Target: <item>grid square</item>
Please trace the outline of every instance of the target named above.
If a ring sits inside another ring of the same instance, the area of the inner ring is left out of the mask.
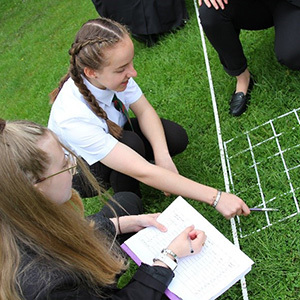
[[[295,169],[299,168],[300,164],[300,147],[298,146],[299,147],[295,147],[292,149],[285,151],[283,155],[284,155],[284,157],[286,164],[288,170],[293,169]],[[298,169],[299,174],[300,172],[300,170]]]

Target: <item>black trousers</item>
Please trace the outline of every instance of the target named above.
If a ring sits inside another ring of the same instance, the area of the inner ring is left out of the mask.
[[[110,206],[113,208],[118,216],[133,215],[138,215],[143,213],[143,208],[141,199],[135,194],[130,192],[119,192],[113,196],[114,200],[121,206],[118,205],[114,202],[110,200],[109,199],[108,204],[111,206],[106,205],[104,206],[100,212],[100,214],[108,218],[111,218],[116,217],[115,216],[110,207]],[[128,233],[124,234],[118,235],[117,239],[119,243],[120,245],[135,233]]]
[[[202,25],[205,33],[210,42],[218,53],[220,60],[226,72],[232,76],[237,76],[244,72],[247,67],[247,62],[239,37],[240,29],[253,30],[265,29],[274,26],[275,30],[275,53],[279,62],[294,70],[300,70],[300,7],[289,3],[285,0],[229,0],[224,10],[219,9],[209,8],[204,4],[199,8],[199,13]]]
[[[139,181],[131,177],[107,167],[100,162],[98,162],[90,166],[90,170],[97,179],[100,185],[106,189],[112,187],[114,193],[125,191],[130,191],[141,197],[141,193],[139,185]],[[134,131],[131,131],[129,124],[125,124],[122,137],[121,137],[120,141],[134,150],[149,161],[153,161],[154,157],[152,148],[149,142],[142,133],[136,118],[131,119]],[[178,124],[168,120],[161,119],[165,134],[168,148],[171,156],[174,156],[182,152],[186,149],[188,142],[188,137],[185,130]],[[84,179],[80,172],[73,177],[73,188],[77,190],[83,198],[87,197],[91,197],[95,195],[95,193],[89,185]]]

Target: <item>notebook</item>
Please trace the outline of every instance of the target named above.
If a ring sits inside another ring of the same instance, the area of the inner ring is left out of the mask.
[[[183,198],[179,196],[164,210],[158,218],[158,221],[167,227],[168,232],[162,232],[153,227],[148,227],[138,232],[127,240],[121,246],[123,249],[139,266],[142,262],[151,265],[162,249],[167,247],[173,239],[187,227],[195,224],[195,228],[205,231],[207,239],[200,253],[192,256],[188,256],[180,259],[177,267],[174,271],[175,275],[173,279],[165,293],[171,299],[198,300],[215,299],[233,285],[246,274],[250,271],[253,262],[250,258],[231,242],[209,222]]]

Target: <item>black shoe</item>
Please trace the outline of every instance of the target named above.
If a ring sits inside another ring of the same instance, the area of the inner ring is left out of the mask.
[[[248,89],[246,95],[243,92],[233,93],[230,103],[230,114],[234,116],[239,116],[247,110],[248,103],[251,97],[251,92],[253,88],[254,84],[254,81],[251,74]]]

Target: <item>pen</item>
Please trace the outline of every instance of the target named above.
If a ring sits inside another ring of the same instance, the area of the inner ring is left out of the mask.
[[[192,247],[191,240],[191,239],[192,238],[188,237],[190,246],[190,253],[194,253],[194,251]]]
[[[250,208],[250,211],[264,211],[262,212],[267,211],[279,211],[279,209],[275,208]]]

